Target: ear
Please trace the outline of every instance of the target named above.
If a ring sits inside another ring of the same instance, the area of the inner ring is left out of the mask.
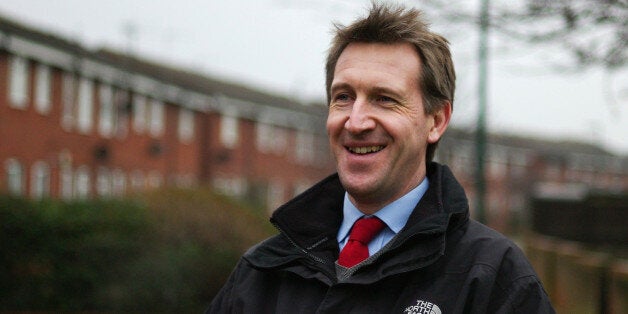
[[[452,110],[451,102],[446,101],[437,111],[431,114],[434,123],[430,129],[428,135],[428,143],[432,144],[437,142],[446,130],[449,124],[451,116]]]

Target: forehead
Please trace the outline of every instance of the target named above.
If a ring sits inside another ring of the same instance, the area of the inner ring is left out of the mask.
[[[353,73],[356,75],[364,75],[366,70],[375,75],[382,75],[381,79],[388,78],[406,78],[413,81],[418,80],[420,71],[421,63],[418,53],[413,45],[408,43],[382,44],[384,43],[351,43],[342,52],[336,64],[334,75],[334,81],[342,80],[345,75]]]

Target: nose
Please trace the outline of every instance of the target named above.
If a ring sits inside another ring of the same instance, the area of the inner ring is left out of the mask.
[[[368,102],[369,101],[357,99],[354,103],[348,118],[344,125],[345,129],[351,133],[356,134],[362,133],[374,129],[376,125],[372,115],[371,109]]]

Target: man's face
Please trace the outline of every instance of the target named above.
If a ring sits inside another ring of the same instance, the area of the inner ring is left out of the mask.
[[[422,93],[419,89],[419,71],[421,64],[418,54],[413,46],[405,43],[394,44],[352,43],[345,48],[337,62],[331,87],[331,97],[327,122],[327,130],[332,151],[335,155],[339,176],[353,203],[363,212],[372,213],[405,194],[418,185],[425,176],[425,157],[427,144],[436,142],[442,133],[435,126],[435,115],[425,115]]]

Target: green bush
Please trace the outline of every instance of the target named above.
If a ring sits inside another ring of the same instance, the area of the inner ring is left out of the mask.
[[[3,309],[64,309],[71,310],[95,307],[98,302],[96,292],[100,286],[106,285],[120,273],[124,264],[138,256],[140,247],[139,236],[144,232],[146,217],[145,212],[132,202],[110,201],[102,201],[67,203],[48,201],[30,201],[6,197],[1,197],[0,202],[1,239],[0,237],[2,273],[0,287]]]
[[[36,201],[0,196],[0,310],[123,311],[201,311],[222,285],[241,254],[249,246],[273,232],[262,212],[241,205],[205,189],[193,190],[163,190],[123,200],[101,200],[69,202],[47,200]]]

